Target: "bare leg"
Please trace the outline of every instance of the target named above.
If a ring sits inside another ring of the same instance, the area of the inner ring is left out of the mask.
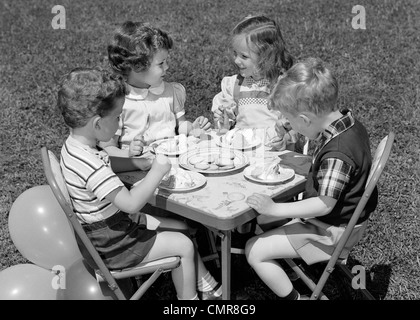
[[[169,218],[153,216],[147,215],[147,225],[148,229],[157,230],[165,230],[178,231],[188,235],[188,227],[186,223],[182,221]],[[197,248],[193,244],[195,268],[194,271],[194,276],[193,281],[189,283],[193,285],[195,291],[197,279],[201,279],[206,275],[208,271],[202,260],[202,259],[198,252]],[[174,249],[173,244],[169,239],[164,245],[171,243],[170,249],[173,250]],[[173,253],[169,255],[176,255],[181,256],[182,264],[184,263],[181,254]],[[166,233],[167,232],[162,232],[158,234]],[[174,283],[176,288],[175,280],[174,278]],[[181,292],[177,289],[177,293]],[[173,272],[173,278],[175,275]],[[179,299],[181,296],[179,293]]]
[[[246,245],[245,251],[248,262],[262,280],[274,293],[280,297],[285,297],[292,291],[293,286],[287,275],[279,264],[275,259],[288,258],[295,258],[299,256],[290,243],[282,228],[276,228],[258,236],[251,238]]]
[[[157,233],[156,240],[152,248],[143,261],[150,261],[170,256],[178,256],[181,258],[181,262],[180,266],[172,271],[172,279],[179,299],[193,299],[196,294],[196,281],[195,258],[195,248],[191,240],[185,235],[179,232],[166,231]]]

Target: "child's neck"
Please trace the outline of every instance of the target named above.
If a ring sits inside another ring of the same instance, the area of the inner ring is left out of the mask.
[[[323,117],[318,118],[317,122],[319,122],[317,124],[321,131],[323,131],[326,129],[330,126],[330,124],[339,119],[343,116],[340,110],[336,110],[323,116]]]
[[[76,140],[85,145],[87,145],[92,148],[96,148],[97,141],[95,137],[92,137],[87,134],[81,130],[80,129],[82,128],[71,129],[70,135]]]
[[[146,89],[150,87],[150,85],[146,83],[141,82],[133,77],[132,78],[129,74],[127,81],[127,83],[133,87],[142,89]]]

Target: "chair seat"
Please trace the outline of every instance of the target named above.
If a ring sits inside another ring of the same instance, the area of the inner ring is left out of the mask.
[[[111,270],[110,272],[115,279],[123,279],[129,277],[133,277],[145,274],[149,274],[153,272],[158,269],[161,269],[163,272],[168,271],[177,267],[180,265],[180,257],[170,257],[142,263],[135,267],[119,270]],[[98,282],[102,282],[106,281],[101,274],[100,270],[95,270],[96,277]]]

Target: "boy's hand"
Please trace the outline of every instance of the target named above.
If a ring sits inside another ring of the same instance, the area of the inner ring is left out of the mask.
[[[254,193],[254,194],[250,196],[246,199],[246,203],[252,208],[256,210],[259,214],[266,215],[275,215],[275,203],[269,196],[261,194]]]
[[[155,170],[161,173],[163,177],[167,172],[169,172],[172,166],[172,165],[168,157],[164,155],[160,154],[157,154],[152,164],[151,170]]]
[[[137,135],[137,137],[136,135],[131,143],[130,142],[129,149],[129,155],[130,157],[134,156],[138,156],[142,154],[143,150],[143,148],[146,144],[146,142],[144,140],[143,135]]]

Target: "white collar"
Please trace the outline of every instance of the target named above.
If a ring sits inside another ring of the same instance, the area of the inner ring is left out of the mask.
[[[147,96],[149,92],[156,95],[160,95],[164,92],[165,88],[164,82],[162,81],[159,85],[155,86],[151,86],[148,88],[139,88],[132,86],[128,84],[129,90],[129,92],[126,97],[127,98],[135,100],[139,99],[144,100]]]

